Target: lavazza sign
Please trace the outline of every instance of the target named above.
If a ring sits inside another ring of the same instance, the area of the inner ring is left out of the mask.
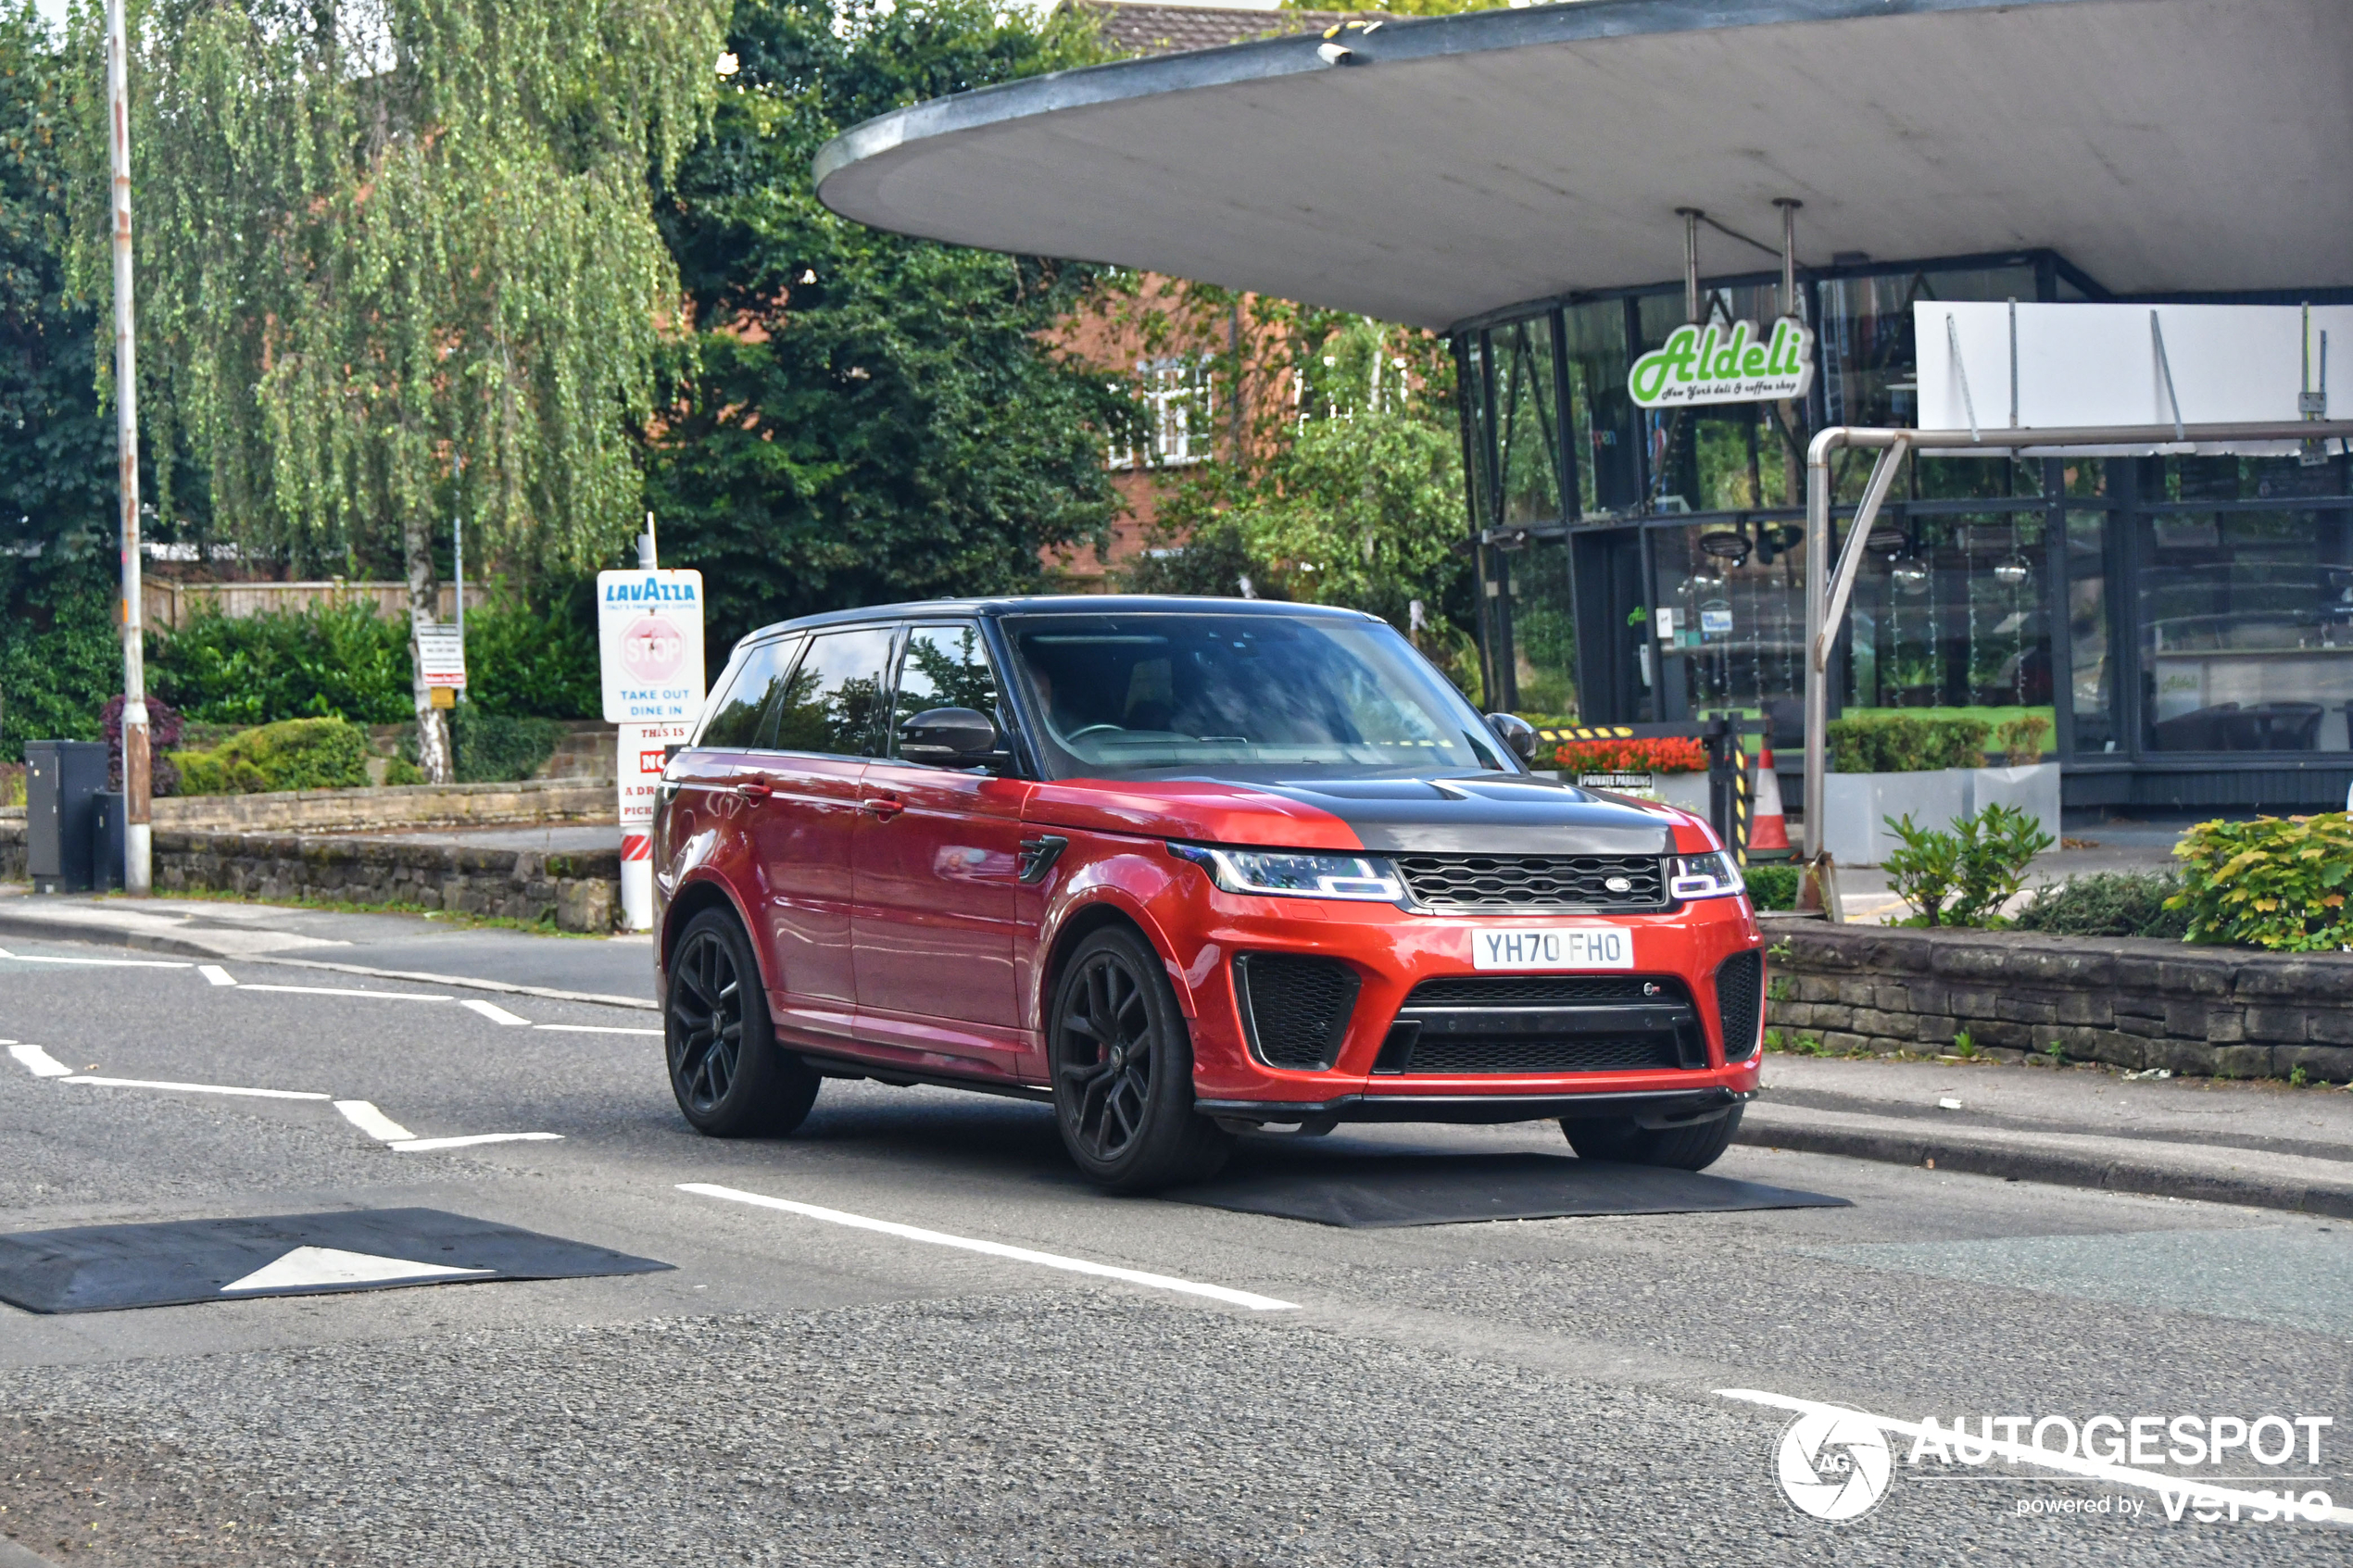
[[[1720,323],[1675,328],[1662,346],[1637,358],[1629,370],[1628,386],[1635,404],[1646,408],[1805,398],[1814,375],[1814,333],[1795,318],[1784,317],[1772,323],[1768,338],[1755,337],[1749,321],[1733,324],[1728,332]]]

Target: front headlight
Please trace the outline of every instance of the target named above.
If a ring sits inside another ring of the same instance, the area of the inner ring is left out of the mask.
[[[1745,884],[1730,855],[1718,852],[1674,858],[1670,866],[1669,897],[1678,899],[1694,899],[1734,896],[1743,893]]]
[[[1385,860],[1354,856],[1213,847],[1172,842],[1167,847],[1171,855],[1202,867],[1219,888],[1229,893],[1315,897],[1365,901],[1398,902],[1404,893],[1392,867]]]

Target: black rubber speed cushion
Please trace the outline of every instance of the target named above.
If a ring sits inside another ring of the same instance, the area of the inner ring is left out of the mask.
[[[1168,1200],[1351,1228],[1382,1228],[1487,1221],[1852,1206],[1849,1199],[1690,1172],[1531,1153],[1498,1155],[1351,1154],[1336,1150],[1300,1151],[1254,1146],[1214,1182],[1164,1192]]]
[[[0,1235],[0,1299],[30,1311],[55,1313],[117,1310],[293,1294],[316,1294],[511,1279],[572,1278],[667,1271],[673,1265],[453,1213],[418,1208],[99,1226]],[[222,1287],[266,1267],[303,1246],[485,1272],[460,1276],[241,1291],[224,1298]]]

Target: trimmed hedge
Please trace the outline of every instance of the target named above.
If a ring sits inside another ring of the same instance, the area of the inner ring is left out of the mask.
[[[1899,711],[1873,711],[1831,721],[1828,731],[1831,771],[1845,773],[1902,772],[1982,767],[1991,723],[1987,720],[1961,717],[1923,718]]]
[[[366,731],[337,717],[285,721],[238,733],[210,751],[182,751],[175,756],[183,795],[225,795],[360,786],[366,784]]]

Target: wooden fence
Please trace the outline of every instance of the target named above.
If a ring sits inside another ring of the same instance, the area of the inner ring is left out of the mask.
[[[398,582],[354,582],[339,580],[278,583],[181,583],[149,577],[143,580],[143,611],[147,626],[164,632],[180,630],[197,615],[215,610],[232,620],[270,613],[302,612],[315,606],[363,601],[372,604],[378,614],[388,619],[406,619],[409,607],[407,585]],[[457,598],[452,585],[445,583],[439,587],[435,616],[445,621],[455,618]],[[468,608],[478,608],[487,601],[487,590],[471,583],[465,591]]]

